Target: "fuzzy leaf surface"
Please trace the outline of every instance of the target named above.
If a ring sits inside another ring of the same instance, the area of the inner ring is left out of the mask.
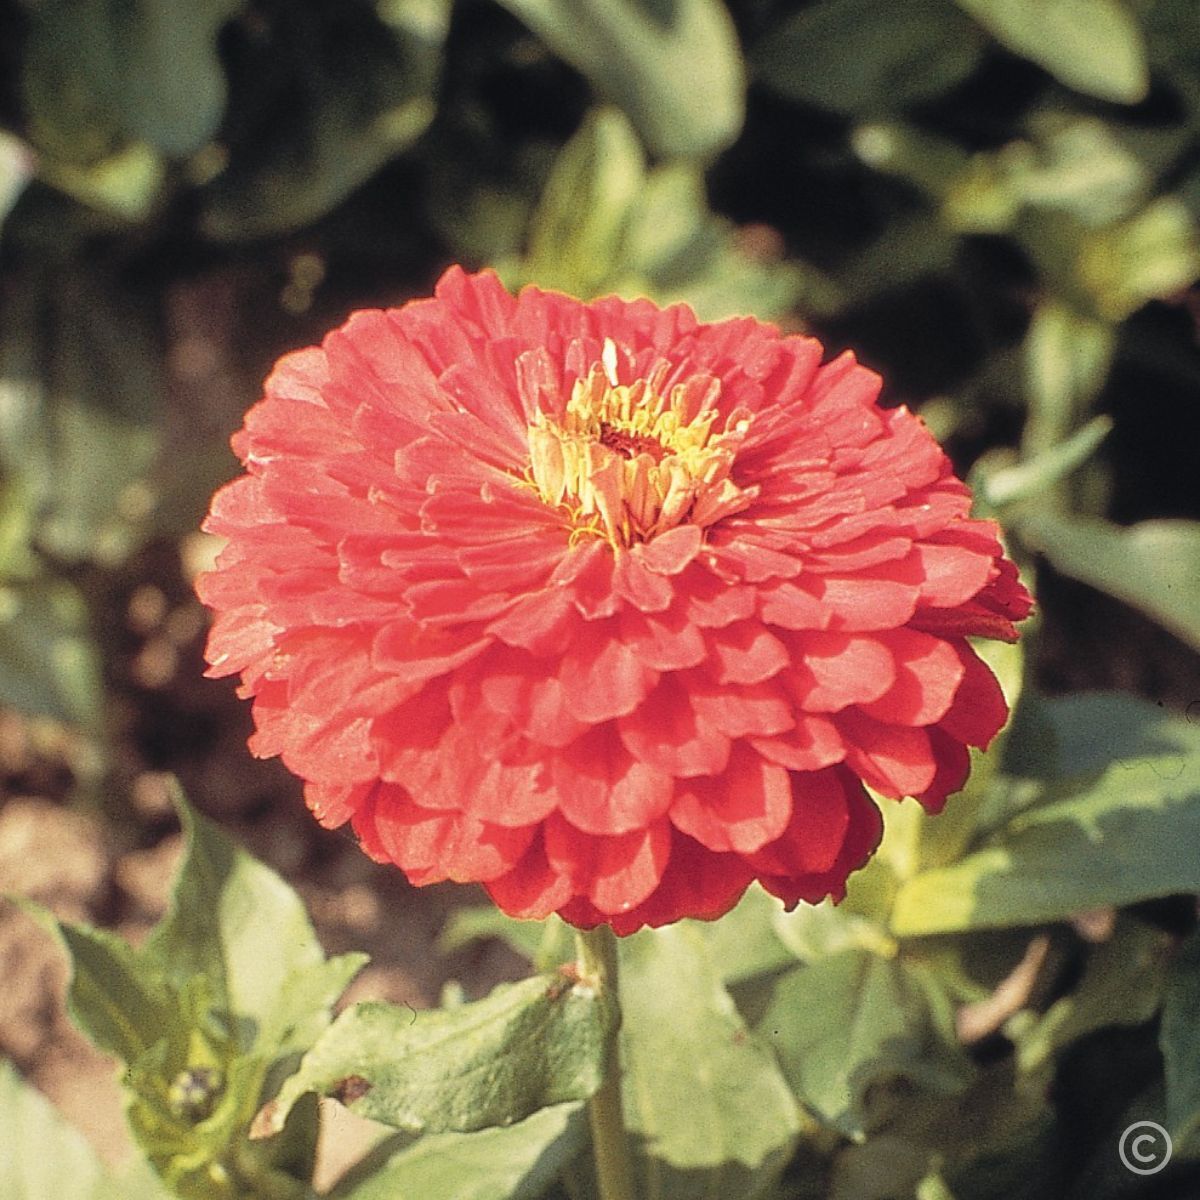
[[[338,1098],[356,1113],[412,1132],[469,1131],[511,1124],[547,1106],[588,1098],[602,1082],[607,1047],[616,1016],[613,1004],[584,984],[557,973],[500,986],[482,1000],[450,1008],[423,1012],[382,1002],[366,1002],[344,1011],[303,1059],[298,1072],[287,1081],[267,1115],[269,1128],[278,1129],[294,1101],[311,1090]]]

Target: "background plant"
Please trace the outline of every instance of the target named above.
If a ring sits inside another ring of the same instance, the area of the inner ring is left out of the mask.
[[[1200,537],[1195,438],[1185,433],[1200,377],[1194,283],[1200,270],[1200,25],[1191,0],[811,0],[456,0],[134,3],[5,0],[0,13],[0,698],[61,756],[77,804],[100,808],[121,837],[140,837],[132,807],[126,640],[116,606],[145,581],[170,591],[205,547],[190,538],[213,486],[233,470],[223,443],[277,353],[314,340],[350,309],[424,292],[445,261],[497,265],[507,282],[688,300],[707,318],[744,310],[855,348],[936,431],[1036,577],[1044,624],[1030,644],[1021,703],[1004,751],[977,766],[970,791],[933,823],[894,808],[883,852],[842,908],[781,915],[759,895],[721,924],[641,935],[629,943],[626,1049],[644,1106],[633,1120],[648,1162],[647,1195],[937,1196],[1185,1194],[1194,1187],[1196,958],[1197,863]],[[10,1073],[2,1083],[8,1128],[38,1131],[5,1147],[14,1195],[160,1194],[211,1194],[213,1165],[261,1195],[304,1194],[316,1116],[306,1100],[276,1138],[249,1139],[252,1117],[314,1042],[338,1061],[322,1030],[353,963],[331,959],[302,1012],[276,1017],[253,999],[283,985],[260,978],[231,993],[223,955],[254,957],[239,926],[201,962],[175,962],[177,913],[136,956],[108,935],[58,930],[77,963],[72,1003],[87,1033],[129,1065],[130,1118],[153,1172],[116,1184],[90,1163],[68,1185],[38,1174],[60,1153],[87,1164],[85,1150]],[[401,1135],[334,1194],[463,1194],[524,1196],[587,1188],[575,1164],[585,1140],[570,1100],[548,1108],[515,1085],[502,1124]],[[196,904],[277,902],[298,931],[297,971],[319,962],[302,908],[212,833],[216,869],[197,882],[198,824],[178,888]],[[1176,1134],[1176,1165],[1138,1187],[1114,1157],[1119,1129],[1148,1113]],[[687,982],[688,1024],[715,1058],[697,1061],[693,1041],[650,1051],[660,971]],[[553,976],[561,958],[554,935],[467,911],[446,934],[510,938]],[[145,999],[142,1031],[104,1026],[101,1010],[130,986]],[[360,1069],[326,1078],[309,1065],[298,1076],[324,1092]],[[190,735],[176,712],[160,765]],[[1116,684],[1145,698],[1073,694]],[[1023,671],[1014,657],[1001,664],[1014,693]],[[503,1037],[470,1053],[511,1054]],[[724,1081],[705,1103],[701,1076]]]

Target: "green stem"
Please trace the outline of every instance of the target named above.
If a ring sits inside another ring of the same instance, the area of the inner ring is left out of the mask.
[[[609,1050],[604,1082],[587,1103],[600,1200],[635,1200],[628,1140],[623,1120],[618,1042],[615,1032]],[[609,992],[615,1001],[618,993],[618,941],[609,926],[599,926],[595,929],[576,932],[579,975],[594,985],[600,993]]]

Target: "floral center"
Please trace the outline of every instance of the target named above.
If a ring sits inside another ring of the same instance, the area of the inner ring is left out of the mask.
[[[647,377],[626,385],[617,382],[616,345],[606,338],[601,361],[576,382],[561,420],[540,412],[528,431],[531,463],[529,480],[545,504],[566,508],[575,534],[603,536],[614,546],[630,546],[688,522],[703,528],[748,506],[758,494],[758,487],[740,487],[729,477],[733,462],[750,426],[751,414],[746,408],[733,411],[717,431],[719,381],[702,374],[663,389],[669,366],[663,362]]]

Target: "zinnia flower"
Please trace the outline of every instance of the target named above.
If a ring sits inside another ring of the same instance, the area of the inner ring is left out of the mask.
[[[968,776],[968,745],[986,747],[1008,716],[1000,687],[968,643],[968,634],[1012,640],[1031,603],[990,522],[968,519],[969,492],[918,417],[875,405],[881,381],[847,354],[821,366],[821,346],[748,318],[701,324],[689,308],[609,298],[588,303],[529,287],[513,298],[494,275],[449,270],[431,298],[392,310],[358,312],[321,344],[283,357],[232,443],[247,472],[217,493],[205,528],[230,540],[198,591],[216,613],[207,651],[213,677],[239,672],[256,720],[252,751],[281,760],[305,781],[307,803],[325,826],[352,825],[368,855],[398,865],[414,884],[479,881],[506,913],[631,930],[726,912],[754,878],[788,905],[843,895],[847,876],[867,861],[881,837],[881,816],[863,786],[937,810]]]

